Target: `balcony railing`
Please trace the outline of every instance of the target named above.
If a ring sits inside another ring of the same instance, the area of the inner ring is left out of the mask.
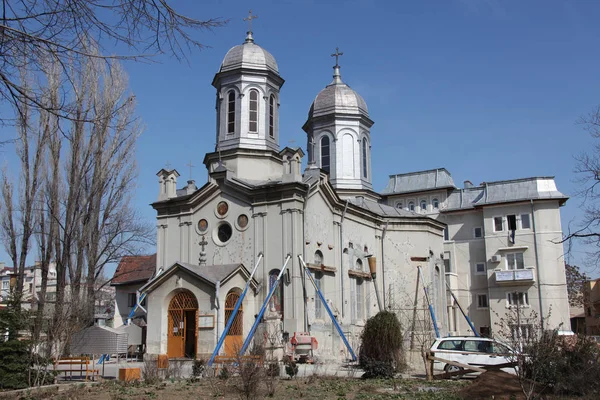
[[[509,285],[529,284],[535,282],[535,276],[533,268],[526,268],[528,269],[508,270],[499,270],[495,271],[495,279],[497,284]]]

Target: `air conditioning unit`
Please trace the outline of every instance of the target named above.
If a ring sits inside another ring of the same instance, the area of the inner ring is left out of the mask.
[[[495,255],[491,257],[491,262],[492,262],[496,263],[501,262],[502,258],[501,255]]]

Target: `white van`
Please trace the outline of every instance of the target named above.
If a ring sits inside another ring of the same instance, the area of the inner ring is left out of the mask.
[[[479,337],[462,336],[460,337],[453,337],[437,338],[431,347],[430,350],[435,357],[468,365],[479,366],[497,365],[508,363],[514,361],[514,351],[508,346],[492,339]],[[452,372],[464,369],[463,368],[435,360],[433,368],[442,369],[447,372]],[[514,373],[514,368],[510,367],[501,369],[506,372]]]

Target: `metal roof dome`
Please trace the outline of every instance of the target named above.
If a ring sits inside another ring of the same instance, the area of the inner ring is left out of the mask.
[[[245,42],[241,45],[235,46],[229,50],[225,56],[220,68],[220,72],[224,72],[241,68],[245,68],[263,70],[269,70],[278,74],[278,66],[276,61],[272,54],[267,51],[260,46],[254,43],[252,32],[248,32]]]
[[[319,92],[312,104],[309,111],[309,118],[321,116],[334,113],[353,114],[362,115],[368,117],[368,109],[366,103],[362,97],[341,80],[339,69],[340,67],[336,65],[334,68],[334,79],[328,86]]]

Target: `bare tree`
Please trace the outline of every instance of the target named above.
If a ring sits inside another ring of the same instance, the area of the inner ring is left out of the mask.
[[[588,262],[592,265],[597,265],[600,260],[600,194],[598,185],[600,184],[600,105],[589,114],[581,118],[579,122],[590,135],[594,139],[595,143],[592,149],[575,157],[577,163],[575,171],[580,189],[576,194],[581,200],[581,208],[583,211],[583,218],[579,221],[574,229],[569,226],[567,234],[558,242],[567,244],[567,253],[570,253],[574,242],[576,240],[588,245]]]
[[[75,80],[82,67],[72,60],[95,59],[149,60],[157,54],[165,53],[183,60],[191,49],[201,49],[205,46],[194,36],[195,32],[213,29],[227,23],[221,18],[198,20],[182,15],[172,8],[167,0],[117,0],[109,2],[90,0],[3,0],[1,4],[0,23],[0,98],[13,105],[18,114],[26,112],[26,108],[43,109],[56,115],[70,119],[79,118],[77,105],[66,102],[49,104],[43,100],[44,92],[28,86],[20,79],[20,71],[24,69],[35,75],[44,73],[47,59],[57,60],[67,85],[63,86],[64,91],[74,90]],[[100,52],[89,52],[89,43],[100,45]],[[112,54],[116,48],[124,50],[124,54]],[[102,47],[103,43],[110,44],[110,49]],[[7,119],[0,116],[0,121],[6,123]]]

